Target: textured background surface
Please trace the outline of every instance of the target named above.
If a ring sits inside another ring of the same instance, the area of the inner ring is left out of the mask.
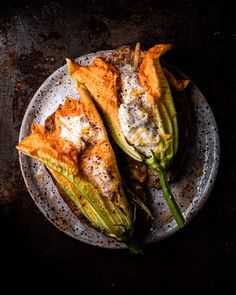
[[[193,288],[236,287],[236,211],[235,190],[236,160],[235,156],[236,142],[234,126],[236,102],[235,67],[236,33],[233,10],[225,1],[115,1],[38,1],[36,5],[26,1],[13,1],[9,0],[0,7],[0,125],[0,225],[1,231],[0,254],[1,268],[4,274],[1,279],[10,288],[14,287],[11,282],[18,282],[18,287],[27,288],[30,282],[43,290],[46,283],[55,290],[69,290],[75,287],[93,289],[114,294],[124,291],[138,291],[154,295],[160,288]],[[221,143],[221,161],[217,181],[209,199],[201,211],[188,226],[170,238],[157,244],[144,247],[145,255],[140,257],[132,256],[123,251],[100,249],[80,243],[65,235],[48,222],[34,204],[24,185],[19,166],[17,153],[15,149],[22,119],[27,106],[34,93],[46,78],[60,66],[64,64],[64,59],[68,56],[74,58],[92,51],[111,49],[123,44],[134,44],[139,40],[145,49],[158,42],[173,42],[177,48],[169,56],[169,60],[189,76],[200,88],[211,106],[219,127]]]

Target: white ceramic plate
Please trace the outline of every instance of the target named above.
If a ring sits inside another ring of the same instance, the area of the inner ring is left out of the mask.
[[[220,153],[218,132],[215,120],[211,110],[206,100],[196,85],[192,81],[188,86],[187,94],[190,101],[192,121],[189,142],[185,162],[180,175],[171,185],[172,190],[187,222],[189,222],[203,206],[211,191],[217,174]],[[48,220],[65,233],[80,241],[101,247],[110,248],[126,248],[125,244],[116,242],[90,227],[84,220],[75,216],[59,194],[56,188],[44,166],[35,160],[20,153],[20,164],[25,183],[31,196],[41,212],[45,215]],[[43,125],[45,120],[59,105],[64,103],[66,96],[70,96],[74,98],[79,98],[74,84],[67,73],[66,64],[53,73],[41,86],[35,94],[30,103],[26,111],[22,124],[20,132],[20,141],[26,136],[30,134],[30,129],[33,122]],[[143,244],[155,242],[159,240],[164,239],[176,232],[178,228],[163,197],[161,190],[153,189],[150,192],[150,203],[154,218],[150,227],[141,238],[140,243]],[[112,51],[103,51],[86,55],[75,60],[83,65],[88,65],[96,55],[106,58]],[[179,75],[186,79],[186,75],[176,69]]]

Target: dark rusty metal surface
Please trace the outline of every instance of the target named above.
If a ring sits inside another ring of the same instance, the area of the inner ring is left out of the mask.
[[[58,1],[5,1],[0,8],[0,179],[0,192],[1,262],[6,258],[3,263],[5,274],[4,280],[12,276],[22,279],[28,278],[34,283],[53,282],[56,290],[60,286],[55,283],[59,278],[62,288],[71,288],[76,285],[92,287],[117,294],[125,289],[145,291],[145,294],[156,294],[158,288],[168,285],[177,288],[192,288],[196,286],[208,289],[222,285],[236,287],[236,238],[235,233],[236,221],[235,176],[236,162],[235,151],[236,147],[235,134],[235,51],[236,33],[233,9],[223,1],[153,1],[149,0],[143,1]],[[34,93],[46,78],[65,62],[65,57],[73,58],[89,52],[111,49],[124,44],[134,45],[139,40],[145,49],[158,42],[173,42],[177,47],[167,58],[195,81],[207,99],[215,115],[218,124],[222,144],[220,169],[215,187],[210,198],[199,216],[184,229],[173,237],[156,245],[147,246],[143,257],[131,257],[127,253],[94,248],[75,241],[54,228],[42,215],[32,201],[24,185],[19,166],[16,145],[23,115]]]

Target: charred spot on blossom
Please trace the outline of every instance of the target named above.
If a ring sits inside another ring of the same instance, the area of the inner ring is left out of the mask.
[[[56,130],[55,117],[55,113],[54,113],[48,117],[45,122],[45,127],[44,125],[46,133],[53,132]]]

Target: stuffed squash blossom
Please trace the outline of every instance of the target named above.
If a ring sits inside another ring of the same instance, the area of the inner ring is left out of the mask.
[[[81,83],[88,89],[100,112],[101,112],[110,133],[116,142],[124,152],[135,160],[144,162],[152,168],[158,171],[164,196],[179,227],[183,227],[185,222],[182,214],[174,198],[167,180],[167,170],[171,165],[178,149],[178,127],[177,116],[173,99],[169,84],[178,90],[183,90],[187,85],[189,81],[185,80],[177,80],[167,69],[163,68],[160,62],[160,57],[167,51],[172,48],[172,44],[161,44],[157,45],[145,52],[140,50],[140,45],[137,44],[135,51],[130,51],[130,59],[124,51],[122,58],[114,55],[105,60],[99,57],[95,58],[90,66],[82,66],[76,63],[71,60],[67,59],[68,71],[74,81]]]
[[[45,128],[36,124],[32,124],[32,133],[18,144],[17,148],[19,151],[44,163],[55,179],[60,187],[80,210],[92,225],[106,235],[122,242],[127,242],[132,238],[133,232],[133,217],[124,192],[114,153],[108,139],[107,134],[100,116],[95,107],[85,87],[78,83],[78,90],[80,94],[80,102],[71,98],[67,98],[66,102],[55,111],[49,118],[53,123],[49,128]]]

